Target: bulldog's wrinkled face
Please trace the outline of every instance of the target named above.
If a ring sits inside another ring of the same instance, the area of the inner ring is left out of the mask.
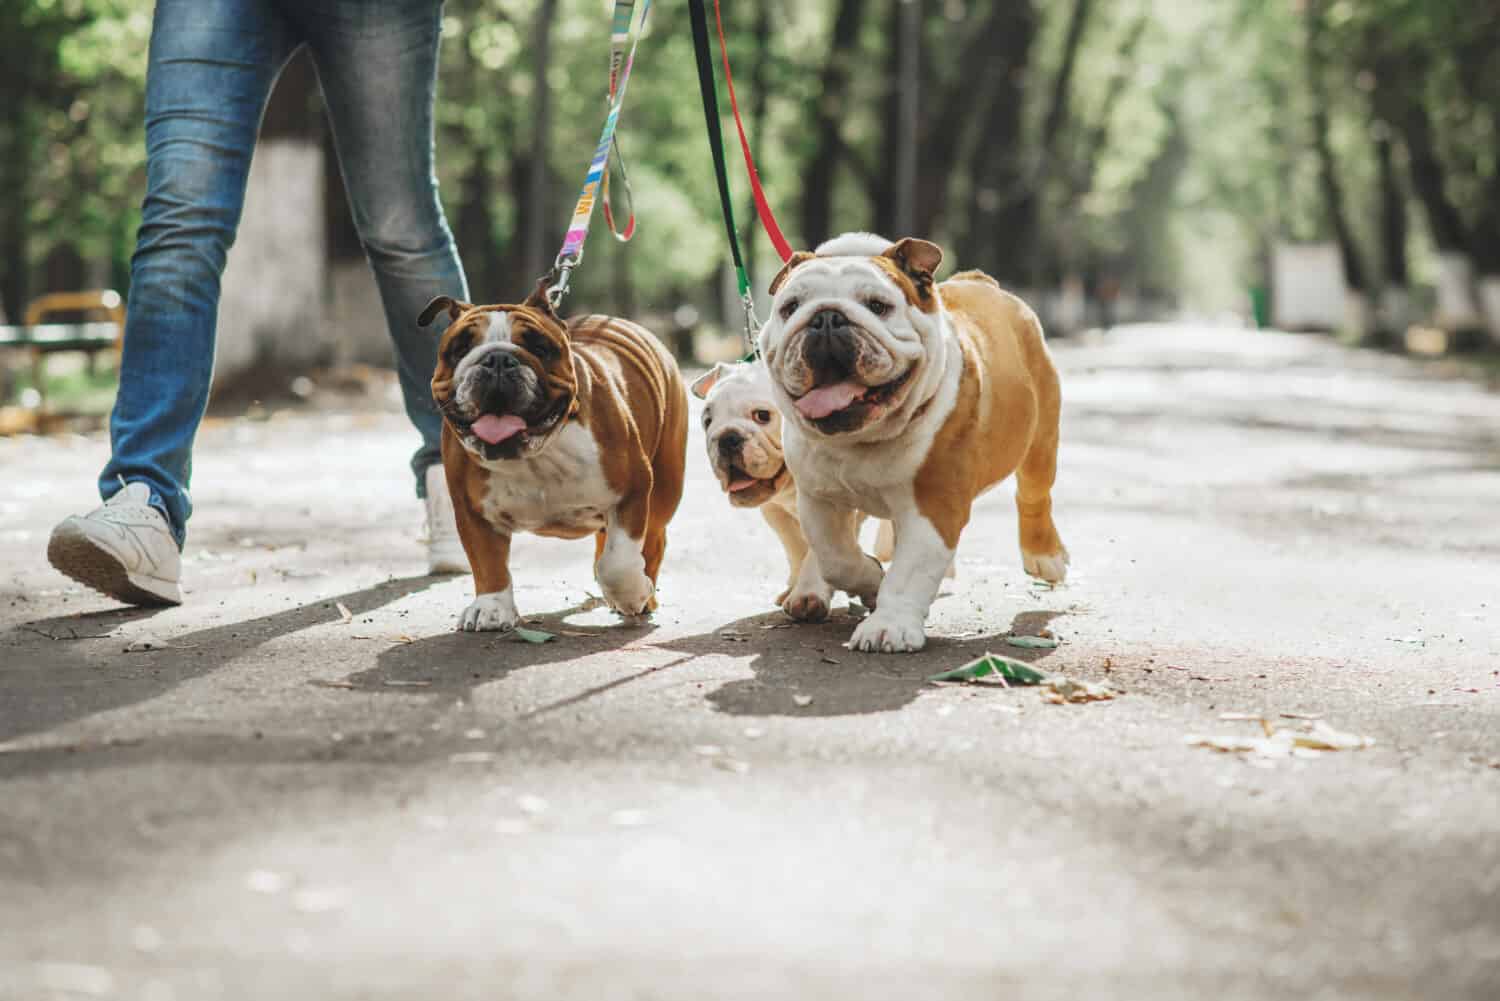
[[[730,365],[720,364],[689,387],[695,396],[705,401],[702,419],[709,460],[732,505],[742,507],[759,507],[791,481],[782,453],[781,416],[774,401],[770,378],[763,366],[753,361]]]
[[[898,433],[925,399],[913,389],[919,387],[926,360],[943,328],[932,275],[942,260],[941,250],[927,241],[907,239],[894,244],[865,233],[831,240],[815,254],[797,253],[772,283],[772,316],[763,329],[761,346],[777,396],[789,418],[800,427],[825,437],[872,438]]]
[[[434,298],[417,321],[424,326],[446,307],[452,319],[440,342],[438,364],[431,383],[434,400],[466,450],[476,457],[489,461],[527,458],[541,450],[576,408],[576,382],[567,330],[539,289],[524,304],[475,306],[445,297]]]

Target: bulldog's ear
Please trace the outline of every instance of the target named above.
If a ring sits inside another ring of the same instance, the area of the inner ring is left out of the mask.
[[[690,392],[698,399],[703,400],[713,388],[730,370],[730,366],[721,362],[716,364],[713,368],[693,382],[689,387]]]
[[[547,278],[541,278],[535,287],[523,304],[557,320],[558,318],[548,294],[550,286]]]
[[[804,251],[798,251],[788,260],[772,280],[769,286],[769,293],[774,296],[786,280],[792,270],[808,261],[815,259],[816,254]]]
[[[472,308],[472,304],[444,295],[439,295],[431,300],[418,316],[416,321],[418,326],[425,327],[431,323],[439,311],[446,309],[449,315],[449,322],[455,320],[464,312]]]
[[[943,258],[942,250],[935,244],[918,238],[904,238],[884,252],[883,256],[893,261],[905,273],[920,283],[931,281]]]

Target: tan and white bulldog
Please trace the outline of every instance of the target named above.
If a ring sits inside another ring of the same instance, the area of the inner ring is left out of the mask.
[[[759,361],[720,363],[690,384],[689,391],[704,402],[702,422],[709,461],[731,505],[742,508],[756,508],[778,537],[787,558],[789,570],[787,586],[775,599],[777,605],[784,605],[800,577],[809,549],[798,519],[796,485],[784,462],[782,440],[782,417],[773,396],[769,373]],[[807,593],[816,596],[826,610],[834,593],[812,565],[808,569]]]
[[[417,320],[424,327],[443,309],[450,318],[431,385],[434,398],[444,416],[442,455],[460,536],[474,574],[476,599],[463,610],[458,628],[467,631],[508,631],[519,622],[509,565],[511,535],[522,531],[559,538],[595,537],[595,577],[610,608],[630,617],[656,609],[655,585],[666,543],[666,530],[683,490],[688,412],[686,395],[676,363],[654,336],[636,324],[600,315],[561,321],[540,287],[521,305],[473,305],[443,296],[432,300]]]
[[[964,272],[939,285],[933,278],[943,256],[938,246],[913,238],[893,243],[869,234],[850,234],[793,257],[772,282],[772,313],[760,341],[778,408],[788,417],[782,431],[786,461],[798,485],[800,522],[826,581],[876,609],[855,630],[848,645],[861,651],[916,651],[925,645],[924,621],[977,496],[1015,472],[1021,550],[1025,572],[1054,583],[1064,580],[1069,558],[1052,521],[1050,492],[1055,479],[1060,400],[1059,381],[1032,309],[981,272]],[[893,521],[896,546],[889,572],[860,550],[856,537],[857,511]],[[819,612],[817,598],[799,582],[785,603],[789,610]]]

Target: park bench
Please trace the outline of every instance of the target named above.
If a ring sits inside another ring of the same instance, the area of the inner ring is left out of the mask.
[[[29,352],[31,357],[32,381],[39,397],[37,410],[46,411],[46,361],[50,355],[63,352],[81,352],[87,354],[91,372],[101,351],[120,349],[125,323],[125,312],[120,295],[112,289],[51,293],[33,300],[27,307],[23,323],[19,325],[0,325],[0,351],[13,350]],[[104,318],[77,322],[46,322],[61,314],[85,317],[96,316]],[[0,402],[4,402],[7,393],[0,393]]]

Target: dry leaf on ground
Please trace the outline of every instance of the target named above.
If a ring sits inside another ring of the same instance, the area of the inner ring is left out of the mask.
[[[1051,675],[1043,683],[1043,701],[1054,704],[1077,704],[1111,700],[1117,697],[1117,692],[1103,685],[1077,680],[1061,675]]]
[[[1242,754],[1253,763],[1264,764],[1292,757],[1313,758],[1324,752],[1365,749],[1375,744],[1372,738],[1336,730],[1321,720],[1314,721],[1310,728],[1299,730],[1279,728],[1263,717],[1256,717],[1264,733],[1260,736],[1213,735],[1186,735],[1183,741],[1191,746],[1198,746],[1221,752]]]
[[[1006,643],[1011,646],[1029,649],[1052,649],[1060,645],[1060,640],[1055,637],[1047,637],[1027,635],[1006,636]]]

